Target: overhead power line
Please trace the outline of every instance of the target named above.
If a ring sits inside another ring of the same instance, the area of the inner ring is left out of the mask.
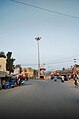
[[[67,58],[61,59],[59,59],[54,62],[61,62],[66,60],[66,61],[70,59],[72,60],[77,57],[79,57],[79,55],[75,55]],[[77,60],[79,60],[78,58]]]
[[[64,61],[60,61],[49,63],[45,63],[45,66],[52,65],[54,65],[66,63],[73,62],[73,60],[62,60]],[[30,67],[33,66],[37,66],[37,64],[30,64],[32,65],[26,64],[21,64],[22,66],[26,66]],[[79,60],[78,58],[77,60]]]
[[[79,16],[75,16],[63,13],[51,10],[37,6],[24,2],[19,1],[15,0],[9,0],[13,2],[14,2],[25,5],[38,9],[49,12],[61,15],[74,18],[79,19]]]
[[[45,63],[45,66],[49,65],[53,65],[66,63],[73,62],[74,58],[75,57],[79,57],[79,55],[75,55],[64,59],[53,61],[51,62],[53,63]],[[37,64],[21,64],[22,66],[26,66],[31,67],[39,65]],[[79,59],[77,58],[76,58],[77,62]]]
[[[68,62],[72,62],[72,60],[68,60],[64,61],[60,61],[51,63],[45,64],[48,65],[53,65],[61,63],[61,64],[64,63]]]

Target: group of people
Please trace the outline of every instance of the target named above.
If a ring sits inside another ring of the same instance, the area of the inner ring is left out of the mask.
[[[54,81],[57,81],[57,79],[60,79],[62,83],[63,82],[66,80],[68,80],[66,76],[62,75],[63,76],[53,76]]]
[[[54,81],[57,81],[57,79],[61,79],[61,82],[65,82],[64,81],[69,79],[70,81],[70,78],[68,78],[63,75],[60,77],[54,76],[50,79],[54,79]],[[75,87],[79,87],[78,81],[79,83],[78,79],[79,81],[79,74],[73,74],[73,78],[75,86]]]
[[[28,80],[28,78],[23,76],[24,75],[19,74],[21,75],[13,76],[6,76],[1,78],[1,88],[4,89],[5,89],[13,87],[19,86],[23,84],[24,84],[25,80]]]

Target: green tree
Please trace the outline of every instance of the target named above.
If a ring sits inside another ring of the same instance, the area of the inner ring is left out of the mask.
[[[21,74],[22,71],[22,68],[20,64],[18,64],[14,67],[17,68],[19,68]]]
[[[5,54],[2,50],[0,53],[0,57],[2,57],[6,58]]]
[[[12,54],[12,52],[8,52],[6,55],[6,69],[9,71],[10,75],[12,71],[13,72],[15,67],[14,64],[15,59],[11,58]]]
[[[79,67],[79,65],[77,64],[74,66]]]
[[[65,71],[65,68],[63,66],[62,71]]]
[[[35,79],[38,75],[38,74],[37,70],[34,70],[34,77]]]

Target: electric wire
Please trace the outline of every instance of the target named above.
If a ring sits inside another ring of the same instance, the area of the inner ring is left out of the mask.
[[[52,65],[54,65],[66,63],[73,62],[73,60],[68,60],[64,61],[65,60],[62,61],[49,63],[45,63],[45,66]],[[32,67],[30,66],[34,67],[32,66],[37,66],[39,64],[30,64],[32,65],[26,64],[22,64],[20,65],[25,66]],[[77,60],[79,60],[78,58]]]
[[[30,4],[28,4],[28,3],[15,0],[10,0],[10,1],[21,4],[29,6],[35,8],[49,12],[50,12],[61,15],[65,16],[79,19],[79,17],[77,16],[75,16],[67,14],[62,13],[55,11],[44,8]],[[51,63],[47,63],[44,65],[49,65],[62,63],[71,62],[73,60],[66,60],[74,57],[71,57],[70,58],[59,60],[55,62]],[[21,64],[24,66],[36,66],[38,64],[30,64],[32,65],[25,64]],[[77,56],[74,56],[76,57],[79,56],[78,54]],[[77,60],[79,60],[78,58]]]
[[[25,5],[38,9],[49,12],[61,15],[74,18],[79,19],[79,16],[75,16],[63,13],[51,10],[37,6],[24,2],[19,1],[15,0],[10,0],[10,1],[21,4]]]

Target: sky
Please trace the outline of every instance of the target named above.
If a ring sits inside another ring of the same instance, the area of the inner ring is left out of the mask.
[[[38,60],[38,45],[36,40],[34,39],[37,37],[41,37],[41,38],[39,42],[40,62],[40,66],[44,65],[45,66],[47,70],[53,70],[62,69],[63,67],[68,68],[74,65],[74,59],[76,59],[76,63],[79,64],[79,0],[18,0],[14,1],[10,0],[0,0],[0,51],[6,52],[5,53],[5,54],[9,51],[13,52],[12,53],[12,57],[16,59],[14,63],[15,65],[20,64],[24,67],[28,67],[37,68]]]

